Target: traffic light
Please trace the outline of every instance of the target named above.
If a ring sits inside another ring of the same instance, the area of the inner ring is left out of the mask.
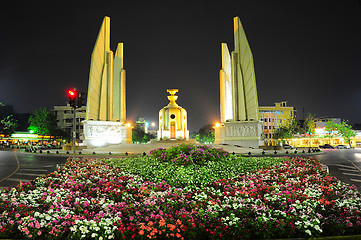
[[[81,92],[78,92],[77,105],[78,108],[81,108],[84,104],[85,106],[85,94]]]
[[[69,100],[69,105],[75,109],[77,106],[78,96],[79,94],[77,90],[75,89],[69,89],[67,93]]]

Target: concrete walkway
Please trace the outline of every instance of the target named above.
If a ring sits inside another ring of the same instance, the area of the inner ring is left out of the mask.
[[[177,142],[173,143],[169,142],[153,142],[148,144],[122,144],[114,145],[103,147],[99,147],[88,149],[78,150],[75,152],[79,153],[80,150],[82,154],[91,155],[95,152],[97,154],[107,154],[111,153],[112,155],[123,154],[127,153],[130,155],[134,155],[143,154],[144,152],[148,155],[151,150],[159,148],[168,148],[172,146],[178,145],[181,143]],[[250,151],[251,155],[262,155],[263,150],[266,155],[275,155],[275,150],[266,150],[260,149],[246,148],[235,145],[224,145],[210,144],[208,145],[217,148],[222,148],[227,151],[231,153],[248,155]],[[294,153],[295,149],[291,150],[277,150],[277,155],[286,155],[286,151],[290,153]],[[49,152],[54,153],[58,151],[63,154],[67,151],[59,150],[54,150],[54,149]],[[302,150],[298,150],[298,154],[302,152]],[[47,150],[43,150],[43,153],[46,153]],[[72,150],[69,150],[70,155],[72,152]]]
[[[179,145],[179,143],[160,143],[156,142],[158,143],[140,144],[122,144],[104,147],[100,147],[91,149],[85,149],[84,148],[83,153],[88,153],[90,154],[94,152],[99,153],[118,153],[125,154],[123,153],[127,152],[130,154],[140,154],[144,152],[148,155],[151,150],[159,148],[170,148],[168,147]],[[244,148],[231,145],[220,145],[212,144],[214,145],[209,145],[218,148],[222,148],[227,151],[231,153],[236,152],[234,153],[241,154],[247,154],[250,150],[252,154],[261,154],[263,150],[262,149],[258,149]]]

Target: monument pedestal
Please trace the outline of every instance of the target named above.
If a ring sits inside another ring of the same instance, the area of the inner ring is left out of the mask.
[[[84,121],[83,120],[84,130],[85,143],[87,148],[91,148],[95,147],[106,146],[114,144],[127,143],[132,143],[132,128],[125,125],[121,122],[101,121],[93,121],[88,120]]]
[[[215,144],[223,144],[238,145],[242,147],[247,147],[258,148],[262,145],[262,141],[261,137],[262,133],[262,122],[258,121],[237,121],[233,122],[226,122],[221,126],[215,128]]]

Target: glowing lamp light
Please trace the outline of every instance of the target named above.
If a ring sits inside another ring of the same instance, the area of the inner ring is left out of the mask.
[[[67,95],[68,93],[68,97],[72,99],[76,97],[77,96],[77,92],[75,90],[71,89],[69,91],[68,89]]]
[[[222,125],[220,123],[216,123],[215,126],[217,128],[218,128]]]
[[[317,135],[321,135],[326,134],[325,128],[323,127],[319,128],[315,128],[315,132]]]
[[[131,127],[131,125],[132,124],[128,123],[127,122],[126,127],[130,128],[128,127]]]

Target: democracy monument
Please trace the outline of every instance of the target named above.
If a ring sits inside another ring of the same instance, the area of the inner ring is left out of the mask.
[[[235,50],[230,54],[226,43],[221,43],[222,61],[222,68],[220,71],[220,110],[221,124],[215,128],[215,144],[230,144],[239,145],[243,147],[248,147],[257,148],[261,145],[262,123],[259,119],[259,109],[254,68],[253,57],[252,53],[243,28],[239,18],[235,16],[234,21],[234,34]]]
[[[105,17],[102,24],[92,53],[89,80],[87,101],[86,118],[83,122],[85,142],[88,148],[106,146],[117,144],[132,143],[132,126],[126,122],[126,76],[123,64],[123,43],[118,43],[115,56],[110,48],[110,17]],[[220,123],[215,128],[215,144],[226,144],[257,148],[261,145],[262,123],[258,118],[259,111],[254,66],[252,53],[239,17],[234,17],[234,32],[235,50],[230,54],[226,43],[221,43],[222,61],[222,68],[220,72]],[[187,128],[187,111],[176,103],[178,89],[168,89],[170,103],[159,111],[159,129],[157,133],[157,140],[182,140],[186,141],[190,138]]]
[[[157,139],[160,140],[189,140],[189,132],[187,129],[187,111],[176,103],[178,96],[174,96],[178,91],[178,89],[168,89],[167,92],[171,94],[168,98],[170,102],[166,107],[162,108],[159,112],[159,129],[157,132]]]

